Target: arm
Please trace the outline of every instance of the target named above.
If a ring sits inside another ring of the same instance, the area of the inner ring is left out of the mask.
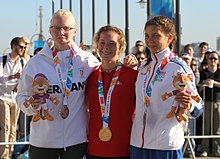
[[[60,102],[58,98],[50,96],[49,97],[49,98],[54,105],[55,103],[56,107],[59,103]]]
[[[191,74],[193,75],[192,78],[188,83],[187,91],[183,92],[180,92],[177,94],[175,99],[178,103],[183,105],[186,110],[187,108],[187,114],[190,118],[191,117],[195,118],[202,114],[203,110],[203,106],[204,104],[202,100],[198,100],[202,98],[200,97],[196,88],[195,82],[195,78],[194,74],[193,74],[191,69],[189,69],[187,73],[187,74]],[[197,101],[193,100],[194,96]],[[193,97],[190,96],[193,94]],[[198,101],[200,102],[197,102]]]
[[[213,86],[216,87],[220,88],[220,82],[216,81],[214,81]]]
[[[161,97],[162,100],[164,101],[168,99],[170,97],[174,95],[170,92],[170,93],[165,92]]]
[[[16,97],[16,102],[17,104],[23,112],[27,115],[34,115],[35,113],[35,109],[33,108],[33,100],[30,102],[30,100],[32,96],[34,93],[32,89],[32,84],[33,78],[29,72],[28,67],[30,67],[30,64],[29,66],[24,68],[22,72],[22,74],[20,80],[18,84],[18,93]],[[28,106],[27,108],[27,105],[29,105],[27,101],[29,101],[30,103],[32,106]]]
[[[137,58],[136,59],[135,55],[131,54],[128,54],[124,59],[123,61],[124,65],[128,67],[136,69],[135,68],[137,67],[138,63]]]

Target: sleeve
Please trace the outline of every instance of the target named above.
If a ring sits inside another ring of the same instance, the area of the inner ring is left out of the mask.
[[[33,115],[35,114],[35,110],[33,109],[31,105],[28,105],[27,109],[24,105],[25,101],[30,99],[31,97],[34,93],[32,89],[32,84],[33,78],[30,73],[29,71],[31,70],[30,67],[30,63],[28,63],[24,69],[23,69],[21,77],[18,83],[18,93],[16,97],[16,102],[17,104],[23,112],[27,115]]]
[[[194,74],[191,69],[188,69],[187,72],[187,76],[192,78],[189,79],[191,80],[188,86],[188,90],[191,92],[191,96],[196,96],[197,102],[195,99],[191,99],[192,106],[190,110],[188,111],[191,112],[187,115],[192,118],[196,118],[200,116],[203,112],[204,103],[197,90],[195,82],[195,78]]]
[[[8,81],[8,75],[5,75],[4,72],[3,60],[3,56],[1,56],[0,59],[0,83],[4,83]]]

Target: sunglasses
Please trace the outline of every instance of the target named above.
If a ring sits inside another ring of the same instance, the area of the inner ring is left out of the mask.
[[[197,66],[197,64],[191,64],[191,66]]]
[[[136,44],[136,46],[144,46],[141,44]]]
[[[16,46],[19,46],[20,49],[26,49],[26,46],[18,45]]]
[[[210,57],[209,60],[219,60],[215,57]]]
[[[140,57],[142,58],[137,58],[137,60],[144,60],[146,58]]]

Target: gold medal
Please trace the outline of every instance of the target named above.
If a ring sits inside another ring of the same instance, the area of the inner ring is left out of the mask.
[[[108,127],[106,128],[103,127],[99,132],[99,137],[101,141],[106,142],[110,140],[112,136],[112,134]]]
[[[146,96],[144,96],[145,100],[145,103],[147,107],[149,106],[150,102],[149,98]]]

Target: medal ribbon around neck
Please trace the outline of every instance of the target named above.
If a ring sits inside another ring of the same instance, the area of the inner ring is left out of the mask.
[[[103,81],[102,79],[101,66],[99,68],[98,87],[98,92],[100,107],[102,115],[103,124],[103,128],[107,128],[108,126],[109,120],[110,108],[111,96],[120,74],[121,68],[122,67],[120,62],[118,62],[117,67],[115,71],[114,75],[111,81],[110,87],[109,87],[106,99],[106,101],[105,103],[104,94]]]
[[[70,48],[70,55],[71,59],[68,67],[66,81],[64,81],[64,78],[61,69],[60,61],[58,57],[58,53],[56,49],[54,49],[54,51],[52,53],[53,58],[56,71],[56,72],[58,76],[59,81],[61,85],[62,90],[64,99],[63,102],[63,106],[60,110],[60,116],[64,119],[66,119],[68,117],[69,113],[69,109],[67,105],[68,105],[68,98],[70,94],[72,84],[72,80],[73,70],[72,60],[74,56],[74,53],[72,45]]]
[[[148,76],[146,75],[144,79],[143,92],[144,90],[144,101],[147,107],[150,104],[149,97],[151,97],[152,90],[152,86],[157,78],[161,72],[165,67],[173,56],[175,54],[172,52],[170,52],[169,56],[163,59],[161,63],[158,67],[155,75],[153,79],[154,80],[148,81],[148,85],[147,82],[147,80]]]

